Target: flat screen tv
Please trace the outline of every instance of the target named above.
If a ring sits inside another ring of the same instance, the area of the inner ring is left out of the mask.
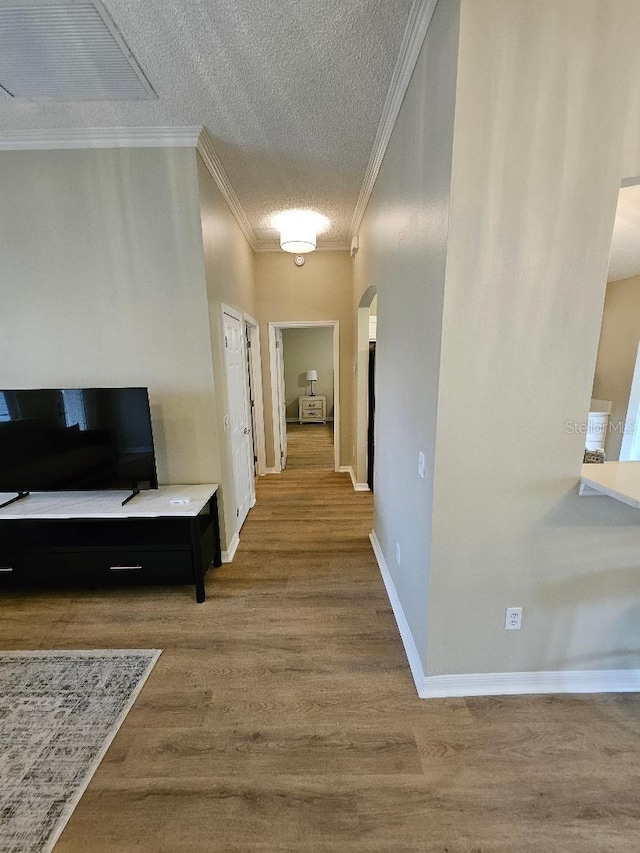
[[[0,492],[18,492],[76,490],[146,489],[158,487],[148,393],[146,388],[88,388],[79,389],[0,390]]]

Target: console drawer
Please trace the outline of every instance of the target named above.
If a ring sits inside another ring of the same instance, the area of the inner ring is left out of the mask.
[[[25,568],[24,558],[20,555],[10,554],[4,554],[0,556],[0,579],[7,579],[12,576],[15,576]]]
[[[119,582],[175,582],[192,583],[193,579],[191,552],[187,550],[149,551],[131,549],[126,551],[79,551],[65,554],[65,560],[69,575],[78,580],[83,578],[96,582],[102,581]]]
[[[0,583],[26,582],[33,578],[46,579],[55,579],[64,574],[65,564],[63,555],[58,553],[34,552],[16,553],[10,552],[0,554]]]

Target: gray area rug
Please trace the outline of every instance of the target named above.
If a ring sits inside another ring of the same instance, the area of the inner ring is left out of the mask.
[[[95,650],[90,651],[22,652],[0,652],[0,853],[49,853],[54,845],[160,654],[159,650]]]

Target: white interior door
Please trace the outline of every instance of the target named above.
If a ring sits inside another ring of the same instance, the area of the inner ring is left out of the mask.
[[[239,530],[255,500],[254,465],[253,443],[249,407],[247,360],[246,358],[242,322],[239,317],[224,310],[223,317],[227,383],[229,407],[229,426],[233,463],[233,470]]]
[[[277,393],[279,413],[280,453],[281,469],[285,469],[287,456],[286,403],[284,363],[283,341],[282,330],[277,327],[275,331],[276,343],[277,383]]]

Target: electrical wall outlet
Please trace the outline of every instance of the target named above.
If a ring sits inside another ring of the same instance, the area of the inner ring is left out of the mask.
[[[521,630],[523,607],[507,607],[505,615],[505,630]]]
[[[396,561],[399,566],[401,562],[401,551],[400,544],[396,542]]]
[[[418,459],[418,473],[420,478],[425,478],[426,468],[425,455],[423,452],[419,452]]]

